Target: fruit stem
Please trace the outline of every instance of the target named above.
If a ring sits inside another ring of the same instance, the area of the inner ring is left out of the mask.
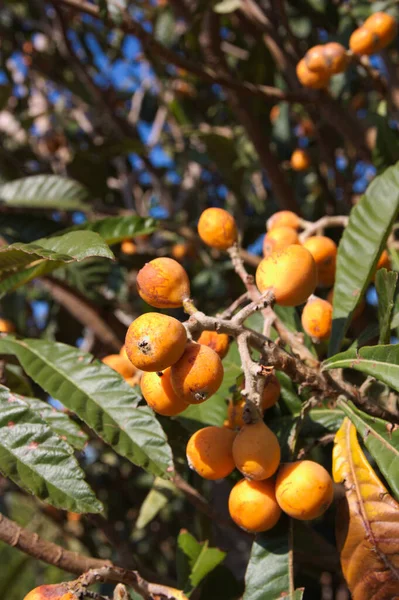
[[[197,312],[198,312],[198,308],[195,306],[194,301],[190,298],[184,298],[182,302],[183,308],[186,313],[190,315],[192,315]]]

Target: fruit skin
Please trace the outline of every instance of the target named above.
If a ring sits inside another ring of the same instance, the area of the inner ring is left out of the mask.
[[[6,319],[0,319],[0,333],[11,333],[15,332],[15,328],[14,324],[10,321]]]
[[[24,600],[77,600],[77,597],[69,590],[65,584],[54,584],[50,585],[43,585],[38,587],[34,589],[25,596]]]
[[[136,254],[137,250],[137,247],[132,240],[126,240],[122,242],[121,246],[121,250],[124,254],[128,255],[132,255]]]
[[[166,257],[159,257],[145,264],[138,274],[136,283],[138,292],[141,298],[151,306],[158,308],[177,308],[182,306],[184,300],[189,298],[190,294],[190,284],[188,276],[184,268],[176,260]]]
[[[303,310],[301,320],[304,331],[311,337],[320,340],[325,340],[330,337],[332,326],[332,306],[328,301],[315,297],[310,297]]]
[[[275,228],[280,227],[289,227],[298,230],[300,226],[300,219],[297,214],[291,211],[287,210],[275,212],[267,221],[267,230],[270,231]]]
[[[232,448],[236,433],[230,429],[222,427],[210,426],[196,431],[189,439],[186,450],[187,460],[190,468],[194,470],[202,477],[206,479],[213,480],[221,479],[229,475],[234,470],[235,466],[232,454]]]
[[[395,18],[388,14],[383,12],[377,12],[372,15],[364,22],[363,27],[373,33],[377,38],[375,45],[374,51],[378,51],[389,45],[395,37],[397,32],[397,24]]]
[[[222,359],[227,355],[229,348],[229,336],[226,334],[220,334],[214,331],[203,331],[197,341],[197,343],[205,345],[213,349],[220,357]]]
[[[157,413],[166,416],[174,416],[184,411],[188,405],[174,391],[171,382],[171,368],[169,367],[161,373],[155,372],[148,372],[144,373],[141,379],[140,384],[142,394],[148,405]]]
[[[333,499],[333,481],[326,469],[318,463],[308,460],[304,460],[285,464],[281,466],[277,475],[276,484],[276,499],[282,510],[292,517],[301,520],[311,520],[316,518],[323,514],[330,505]]]
[[[305,150],[301,149],[297,149],[292,153],[290,162],[292,169],[296,171],[302,171],[306,170],[310,167],[311,163],[309,155]]]
[[[265,257],[270,255],[272,252],[277,251],[284,249],[290,245],[299,243],[299,240],[297,230],[290,227],[283,226],[279,227],[276,227],[267,233],[264,239],[263,246],[263,253]]]
[[[218,390],[222,382],[224,374],[223,366],[219,356],[213,349],[199,343],[189,342],[184,352],[180,359],[172,366],[171,373],[171,380],[174,391],[186,402],[190,404],[198,404],[204,402]]]
[[[277,523],[281,515],[281,510],[276,500],[275,494],[274,483],[272,480],[256,481],[250,481],[243,479],[234,486],[230,493],[228,504],[231,517],[238,526],[247,531],[255,533],[269,530]]]
[[[281,455],[280,447],[276,436],[261,420],[253,424],[244,424],[234,441],[233,446],[233,456],[236,467],[246,478],[254,480],[263,480],[272,476],[279,466]]]
[[[304,87],[308,87],[314,89],[321,89],[327,87],[330,78],[328,73],[317,73],[308,69],[308,68],[304,59],[301,59],[298,63],[296,69],[296,73],[298,78],[300,82]]]
[[[329,287],[335,282],[335,276],[337,252],[337,246],[333,240],[325,236],[312,236],[305,241],[303,245],[312,255],[316,263],[317,271],[318,285]]]
[[[198,224],[198,233],[200,237],[208,246],[222,250],[226,250],[232,246],[237,241],[238,237],[237,227],[234,217],[224,209],[214,207],[204,210],[201,215]]]
[[[194,245],[188,242],[184,243],[177,243],[173,245],[171,249],[171,253],[174,259],[178,261],[182,261],[188,258],[192,258],[196,255],[196,250]]]
[[[334,75],[345,71],[347,67],[349,62],[349,58],[347,54],[346,50],[344,46],[336,42],[329,42],[324,47],[324,55],[326,59],[328,71],[330,75]]]
[[[262,399],[262,410],[263,412],[276,404],[279,398],[281,390],[281,386],[275,374],[272,374],[268,379],[263,392]],[[243,411],[245,404],[245,398],[236,403],[234,403],[231,399],[228,406],[227,420],[225,425],[233,429],[240,428],[244,425],[243,416]]]
[[[388,252],[385,248],[380,256],[376,266],[376,270],[383,268],[385,268],[389,270],[391,269],[391,260]]]
[[[272,253],[269,257],[264,258],[258,265],[256,273],[256,284],[260,292],[262,293],[269,289],[273,290],[275,297],[277,303],[283,306],[296,306],[304,303],[307,299],[314,291],[317,285],[317,271],[316,264],[310,252],[305,248],[299,245],[293,245],[281,251]]]
[[[175,318],[165,315],[157,313],[146,313],[135,319],[129,327],[126,335],[125,344],[127,354],[129,359],[137,369],[145,371],[162,371],[178,361],[185,349],[187,340],[186,328]]]
[[[102,360],[102,362],[118,373],[124,378],[128,378],[133,377],[137,370],[127,357],[125,358],[119,354],[110,354],[112,355],[105,356]]]
[[[378,38],[369,30],[363,26],[354,31],[351,36],[349,42],[349,46],[353,53],[359,55],[371,55],[376,51],[376,47],[378,42]]]
[[[326,62],[326,58],[324,53],[325,45],[316,45],[308,50],[304,58],[305,66],[306,64],[307,69],[313,72],[324,74],[328,73],[328,67]]]

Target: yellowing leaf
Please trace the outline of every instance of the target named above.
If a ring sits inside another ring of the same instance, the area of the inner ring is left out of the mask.
[[[343,482],[345,487],[345,497],[338,507],[337,520],[337,542],[340,553],[342,570],[354,600],[392,600],[399,598],[399,505],[390,495],[369,464],[358,442],[356,428],[346,417],[336,435],[333,456],[333,477],[336,482]]]

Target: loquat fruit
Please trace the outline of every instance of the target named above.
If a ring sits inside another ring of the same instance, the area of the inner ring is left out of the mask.
[[[299,520],[312,520],[322,515],[330,505],[333,499],[333,484],[331,476],[323,466],[313,461],[306,460],[285,464],[281,466],[278,472],[276,482],[276,498],[278,503],[282,510],[292,517]]]
[[[136,254],[137,250],[137,246],[136,245],[133,241],[129,240],[126,240],[122,242],[121,246],[121,250],[124,254],[128,255],[132,255]]]
[[[299,243],[299,239],[297,231],[290,227],[283,226],[279,227],[276,227],[269,231],[266,235],[264,239],[263,246],[263,253],[265,257],[270,255],[272,252],[284,249],[290,245]]]
[[[196,431],[189,439],[186,450],[187,460],[190,468],[194,470],[202,477],[206,479],[213,480],[221,479],[229,475],[234,470],[235,466],[232,454],[232,448],[236,433],[230,429],[222,427],[210,426]]]
[[[9,320],[5,319],[0,319],[0,333],[11,333],[15,332],[15,327],[13,323]]]
[[[291,167],[294,170],[299,172],[309,169],[311,163],[309,155],[307,151],[303,149],[298,148],[292,153],[290,161]]]
[[[306,64],[307,69],[313,72],[324,74],[328,73],[328,68],[324,51],[325,45],[316,45],[308,50],[304,58],[305,66]]]
[[[128,357],[135,367],[144,371],[162,371],[178,361],[185,350],[187,339],[186,328],[176,319],[169,316],[157,313],[146,313],[135,319],[129,327],[126,335],[125,346]]]
[[[328,42],[324,47],[324,51],[323,51],[327,64],[328,71],[330,75],[334,75],[345,71],[348,65],[349,59],[347,52],[344,46],[336,42]]]
[[[233,216],[224,209],[214,207],[203,210],[198,223],[198,233],[203,242],[209,246],[215,248],[222,250],[226,250],[232,246],[237,241],[238,237],[236,222]]]
[[[130,378],[135,374],[136,370],[135,366],[133,365],[127,357],[125,358],[118,354],[110,354],[112,355],[105,356],[102,360],[102,362],[118,373],[124,378]]]
[[[272,480],[255,481],[250,481],[243,479],[236,484],[230,492],[228,504],[230,516],[237,525],[248,532],[255,533],[266,531],[272,528],[278,521],[281,515],[281,510],[276,500],[275,494],[274,483]]]
[[[373,54],[376,50],[378,39],[376,35],[371,31],[363,26],[354,31],[351,36],[349,42],[349,46],[352,52],[357,55],[369,55]]]
[[[220,334],[215,331],[203,331],[197,341],[200,344],[206,345],[214,350],[220,357],[222,360],[228,352],[229,348],[229,336],[226,334]]]
[[[317,340],[325,340],[330,337],[332,326],[332,306],[328,301],[312,296],[308,300],[303,310],[301,320],[304,331],[311,337]]]
[[[171,253],[174,259],[178,261],[182,261],[188,258],[194,258],[196,251],[194,245],[188,242],[182,243],[177,243],[173,245],[171,249]]]
[[[300,226],[300,219],[297,214],[291,211],[287,210],[283,210],[275,213],[268,219],[267,224],[267,230],[269,231],[275,228],[280,227],[289,227],[298,230]]]
[[[308,68],[304,59],[301,59],[298,63],[296,69],[296,73],[298,78],[300,82],[304,87],[308,87],[312,89],[321,89],[327,87],[330,78],[328,73],[323,73],[312,71]]]
[[[207,346],[189,341],[184,352],[179,360],[172,366],[171,373],[171,380],[175,393],[179,395],[184,401],[190,404],[198,404],[204,402],[218,390],[222,382],[224,373],[223,365],[219,356],[213,349]]]
[[[391,269],[391,261],[390,256],[387,250],[385,249],[384,249],[381,254],[377,263],[376,270],[378,270],[382,268],[389,270]]]
[[[391,43],[395,38],[397,31],[397,24],[395,18],[388,13],[380,12],[376,12],[366,19],[363,25],[363,27],[371,32],[377,39],[375,43],[374,51],[380,51]]]
[[[267,290],[273,290],[277,304],[285,306],[296,306],[304,303],[307,299],[315,290],[317,283],[317,270],[315,262],[309,250],[299,245],[293,245],[281,251],[272,253],[269,257],[264,258],[258,265],[256,273],[256,283],[259,290],[262,294]]]
[[[262,397],[262,411],[264,412],[276,404],[279,398],[281,390],[281,384],[274,373],[269,376],[265,385]],[[233,429],[240,428],[244,425],[243,415],[243,411],[246,401],[242,399],[235,403],[231,400],[229,402],[227,414],[227,420],[224,425]],[[240,389],[243,389],[245,384],[243,383]]]
[[[236,467],[246,478],[254,480],[261,480],[269,478],[274,474],[278,467],[280,462],[281,454],[279,443],[277,438],[270,428],[266,426],[262,420],[252,424],[244,424],[237,435],[233,444],[233,456]]]
[[[147,372],[143,374],[140,383],[141,391],[146,402],[156,413],[166,416],[174,416],[184,411],[188,405],[181,397],[176,394],[172,386],[171,379],[171,369],[170,367],[161,372]]]
[[[66,584],[60,583],[62,584],[42,585],[34,589],[25,596],[24,600],[77,600],[77,596],[71,592],[68,588]]]
[[[308,238],[303,244],[303,247],[307,249],[312,255],[316,263],[318,284],[324,286],[329,287],[334,283],[336,266],[337,250],[337,246],[335,242],[326,236],[317,235]]]
[[[129,360],[126,352],[126,348],[125,345],[123,345],[120,350],[119,355],[124,358],[128,360]]]
[[[270,111],[269,116],[271,123],[274,124],[278,118],[280,114],[280,106],[276,104],[276,105],[273,106]]]
[[[151,306],[158,308],[177,308],[182,306],[184,301],[190,297],[190,284],[188,276],[184,268],[176,260],[166,257],[161,257],[155,259],[144,265],[137,275],[137,287],[140,297]]]

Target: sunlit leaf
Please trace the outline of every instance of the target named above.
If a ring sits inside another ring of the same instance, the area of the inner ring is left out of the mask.
[[[17,206],[33,208],[50,208],[66,210],[84,210],[88,207],[85,203],[88,198],[88,192],[85,187],[76,181],[56,175],[35,175],[19,179],[0,185],[0,203],[4,203],[9,206]]]
[[[390,340],[390,335],[392,314],[395,303],[395,294],[398,278],[398,273],[384,269],[379,269],[376,274],[375,283],[378,296],[378,318],[380,331],[379,336],[379,344],[387,344]]]
[[[204,578],[224,560],[226,553],[216,548],[209,547],[208,541],[200,543],[188,532],[182,529],[177,539],[178,549],[179,585],[184,588],[183,591],[189,596]]]

